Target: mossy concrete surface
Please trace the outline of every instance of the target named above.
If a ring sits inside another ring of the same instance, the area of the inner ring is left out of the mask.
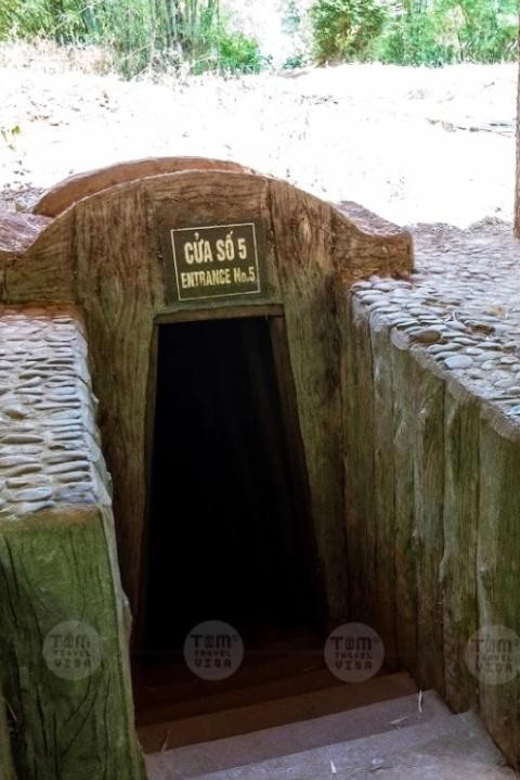
[[[144,776],[139,746],[135,737],[129,662],[127,603],[120,584],[108,474],[104,466],[95,419],[96,402],[90,385],[85,336],[77,313],[71,309],[4,308],[0,315],[0,564],[0,624],[1,692],[5,702],[0,715],[0,775],[2,780],[113,779],[137,780]]]

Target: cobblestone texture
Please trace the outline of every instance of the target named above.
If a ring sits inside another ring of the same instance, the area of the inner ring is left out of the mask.
[[[14,519],[18,516],[61,505],[98,503],[108,501],[107,489],[109,482],[101,454],[99,436],[95,422],[95,400],[91,391],[89,374],[86,362],[87,347],[80,323],[70,311],[27,308],[2,308],[0,312],[0,520]]]
[[[417,270],[408,281],[374,278],[354,284],[352,291],[368,315],[375,312],[386,319],[398,338],[400,346],[425,353],[444,371],[453,375],[473,393],[495,406],[515,424],[520,426],[520,242],[513,237],[511,226],[482,224],[466,231],[442,225],[417,226],[413,229]]]

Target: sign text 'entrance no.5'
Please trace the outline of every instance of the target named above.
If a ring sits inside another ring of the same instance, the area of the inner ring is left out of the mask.
[[[176,284],[179,301],[242,295],[259,294],[261,290],[259,267],[257,234],[254,223],[239,223],[227,225],[208,226],[174,229],[170,230]]]

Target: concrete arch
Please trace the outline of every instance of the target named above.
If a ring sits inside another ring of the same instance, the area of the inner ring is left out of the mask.
[[[374,273],[406,273],[411,267],[411,238],[406,233],[354,209],[352,219],[343,211],[284,182],[250,172],[215,169],[215,161],[196,161],[197,169],[184,169],[193,163],[182,160],[142,161],[87,175],[60,185],[35,210],[62,212],[48,223],[22,255],[5,265],[2,300],[9,303],[65,301],[77,304],[85,319],[95,391],[100,400],[100,422],[108,467],[114,481],[114,498],[123,581],[132,605],[136,605],[145,496],[145,422],[150,355],[155,319],[178,310],[275,304],[283,306],[310,484],[317,545],[324,572],[330,615],[342,614],[345,610],[344,529],[343,480],[340,453],[341,425],[336,297],[347,283]],[[258,293],[181,301],[172,281],[172,251],[169,236],[172,229],[245,223],[254,224],[258,243],[261,284]],[[158,166],[160,170],[180,167],[178,172],[146,176]],[[122,183],[105,187],[117,179]]]

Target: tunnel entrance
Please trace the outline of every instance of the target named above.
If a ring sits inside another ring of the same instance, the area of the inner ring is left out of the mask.
[[[182,653],[185,637],[194,626],[209,619],[229,623],[242,635],[246,651],[241,675],[247,675],[248,663],[258,664],[259,653],[265,660],[274,647],[299,651],[298,663],[305,663],[305,648],[309,649],[309,636],[319,633],[323,616],[323,601],[316,563],[304,460],[296,411],[283,317],[252,317],[182,322],[158,325],[156,384],[143,626],[140,659],[156,687],[161,681],[160,668],[171,684],[180,677],[186,682]]]

